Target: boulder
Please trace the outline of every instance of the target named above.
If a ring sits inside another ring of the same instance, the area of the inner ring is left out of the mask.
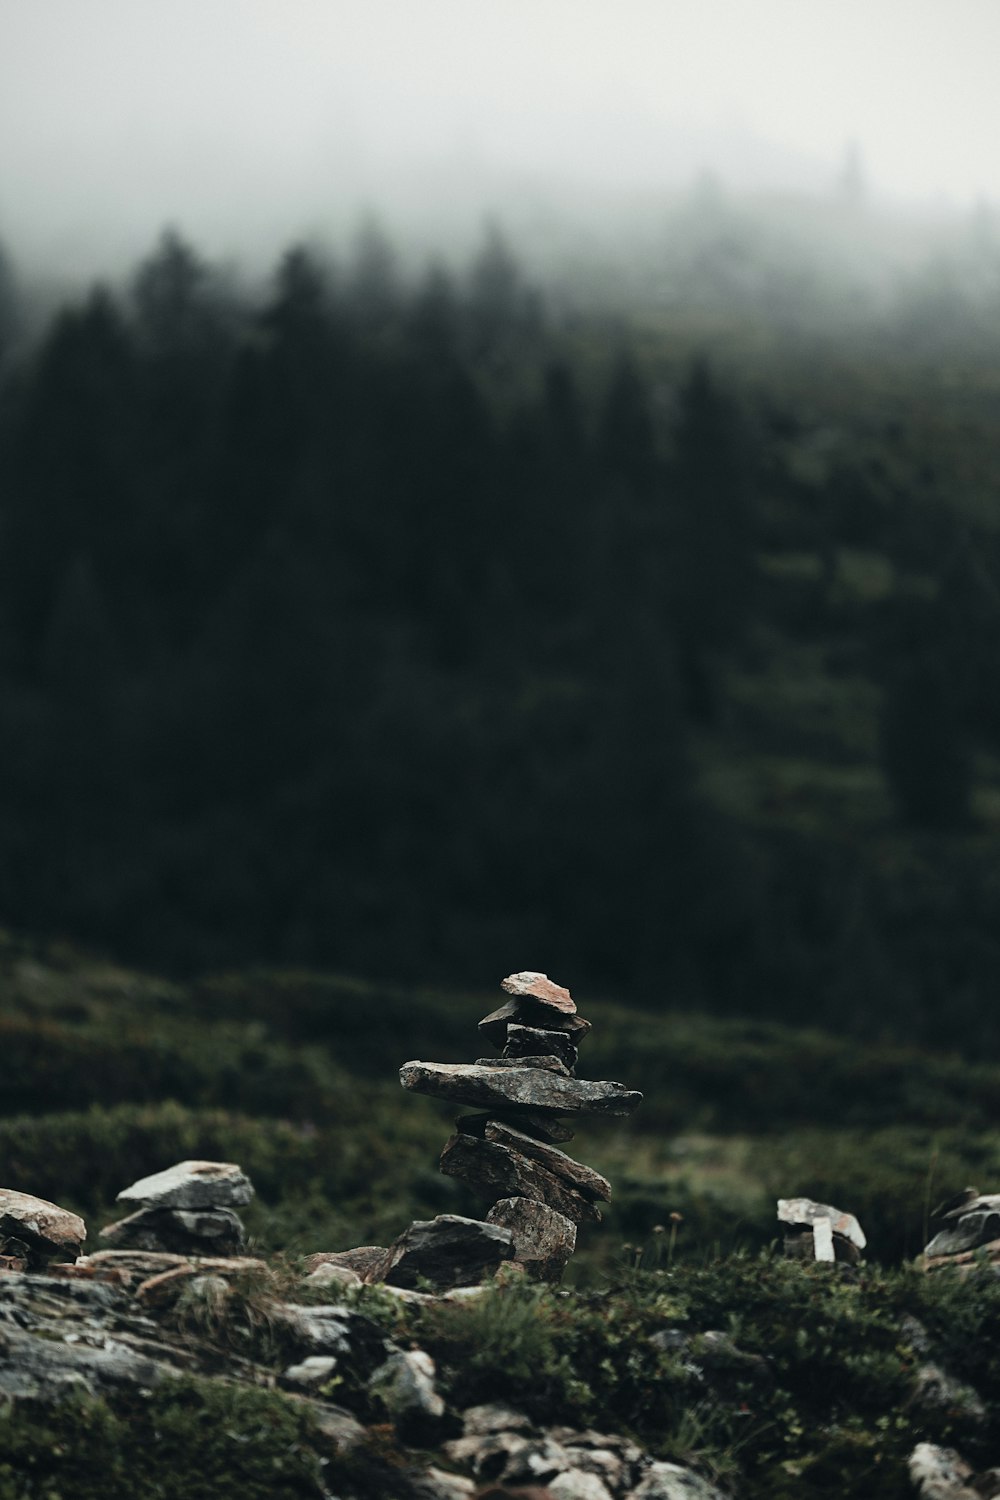
[[[556,1147],[542,1143],[502,1121],[490,1119],[485,1129],[485,1138],[515,1150],[537,1162],[586,1197],[603,1201],[611,1201],[611,1186],[607,1179],[593,1169],[577,1161]]]
[[[504,1227],[512,1234],[515,1259],[525,1265],[532,1274],[543,1280],[558,1281],[575,1249],[577,1232],[575,1223],[569,1218],[544,1204],[522,1197],[507,1197],[494,1204],[487,1216],[487,1221]]]
[[[721,1492],[708,1481],[686,1467],[666,1462],[652,1462],[638,1485],[628,1493],[626,1500],[726,1500]]]
[[[483,1404],[467,1408],[462,1413],[464,1436],[480,1436],[490,1433],[507,1430],[514,1431],[524,1431],[531,1430],[532,1424],[528,1415],[505,1403],[500,1402]]]
[[[341,1304],[311,1306],[277,1302],[272,1312],[273,1323],[287,1339],[306,1355],[332,1356],[340,1369],[346,1367],[366,1381],[384,1361],[391,1347],[376,1324],[364,1315]]]
[[[138,1181],[118,1194],[117,1201],[138,1206],[187,1209],[243,1206],[251,1200],[255,1189],[238,1165],[231,1163],[188,1160]]]
[[[29,1266],[43,1265],[50,1259],[74,1259],[79,1255],[87,1235],[86,1225],[80,1217],[46,1200],[14,1190],[0,1188],[0,1251],[17,1259],[24,1259]]]
[[[445,1402],[435,1389],[435,1367],[433,1359],[422,1349],[395,1351],[371,1376],[368,1383],[369,1392],[379,1398],[395,1422],[411,1427],[416,1423],[435,1422],[445,1414]]]
[[[925,1247],[924,1255],[931,1257],[957,1254],[986,1245],[1000,1237],[1000,1211],[989,1209],[964,1212],[954,1221],[938,1232]]]
[[[588,1221],[599,1222],[601,1215],[595,1204],[540,1164],[511,1147],[492,1140],[456,1134],[447,1142],[440,1160],[441,1172],[466,1182],[486,1196],[521,1196],[552,1207],[577,1224]]]
[[[509,1231],[498,1225],[457,1215],[444,1214],[428,1221],[416,1221],[401,1235],[390,1249],[384,1280],[388,1283],[406,1289],[414,1289],[422,1279],[439,1290],[471,1285],[480,1282],[503,1262],[513,1257],[513,1237]]]
[[[469,1106],[490,1109],[521,1108],[558,1114],[577,1113],[623,1117],[631,1115],[642,1101],[642,1094],[616,1082],[580,1080],[538,1069],[488,1067],[464,1064],[445,1064],[413,1060],[399,1069],[402,1087]]]
[[[240,1255],[246,1248],[245,1229],[239,1217],[230,1209],[210,1209],[190,1210],[166,1208],[143,1208],[122,1220],[114,1222],[100,1231],[99,1237],[106,1247],[113,1249],[131,1249],[156,1252],[224,1256]]]

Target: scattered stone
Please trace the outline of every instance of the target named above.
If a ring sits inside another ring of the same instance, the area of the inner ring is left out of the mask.
[[[438,1064],[415,1060],[404,1064],[399,1073],[403,1087],[461,1104],[476,1107],[523,1108],[561,1113],[582,1113],[623,1117],[631,1115],[642,1101],[642,1094],[616,1082],[580,1080],[537,1069],[489,1067],[465,1064]]]
[[[379,1397],[395,1421],[406,1423],[436,1421],[445,1413],[445,1402],[435,1389],[435,1366],[433,1358],[421,1349],[395,1351],[373,1374],[368,1383],[369,1392]]]
[[[1000,1238],[1000,1212],[995,1210],[965,1212],[954,1222],[937,1233],[926,1246],[923,1254],[930,1257],[953,1255],[986,1245]]]
[[[980,1434],[989,1420],[989,1413],[981,1397],[971,1386],[949,1375],[936,1364],[929,1362],[919,1368],[914,1378],[914,1387],[908,1404],[922,1415],[929,1418],[946,1419],[951,1431],[958,1435],[975,1436]]]
[[[946,1448],[927,1442],[922,1442],[915,1447],[908,1461],[910,1479],[916,1488],[921,1500],[982,1500],[981,1494],[967,1483],[973,1479],[973,1470],[954,1449]]]
[[[277,1302],[272,1310],[272,1320],[290,1341],[309,1354],[332,1357],[366,1380],[384,1362],[391,1347],[376,1324],[364,1315],[341,1304],[313,1306]]]
[[[0,1188],[0,1252],[15,1259],[23,1259],[29,1267],[44,1266],[51,1258],[74,1259],[79,1255],[87,1235],[86,1225],[80,1217],[46,1200],[14,1190]]]
[[[556,1176],[562,1179],[586,1197],[610,1202],[611,1187],[609,1182],[592,1168],[577,1162],[566,1153],[546,1144],[540,1143],[528,1135],[498,1120],[490,1120],[485,1129],[485,1139],[507,1146],[536,1161]]]
[[[688,1468],[667,1462],[653,1462],[638,1485],[629,1493],[625,1500],[726,1500],[715,1486]]]
[[[612,1495],[605,1483],[597,1474],[574,1467],[564,1471],[548,1482],[548,1490],[554,1500],[612,1500]]]
[[[489,1403],[467,1408],[462,1414],[463,1424],[463,1432],[465,1436],[479,1436],[500,1431],[526,1431],[531,1429],[532,1423],[526,1414],[505,1403]]]
[[[469,1435],[445,1444],[444,1451],[453,1462],[470,1464],[479,1479],[516,1485],[536,1483],[546,1484],[557,1475],[570,1469],[572,1465],[564,1448],[547,1435],[535,1436],[506,1429],[480,1435]]]
[[[238,1165],[231,1163],[189,1160],[138,1181],[118,1194],[116,1201],[150,1207],[189,1209],[200,1208],[237,1207],[249,1203],[254,1193],[252,1185]]]
[[[224,1208],[189,1210],[170,1208],[145,1208],[102,1229],[99,1238],[108,1248],[221,1256],[240,1255],[246,1248],[246,1234],[242,1222],[232,1210]]]
[[[386,1247],[372,1246],[362,1246],[338,1252],[326,1252],[313,1254],[306,1257],[304,1264],[307,1272],[314,1272],[322,1266],[334,1266],[346,1268],[356,1273],[364,1282],[374,1282],[382,1280],[390,1251]]]
[[[315,1425],[322,1435],[334,1443],[339,1451],[346,1451],[365,1439],[367,1435],[366,1429],[351,1413],[340,1407],[323,1401],[307,1400]]]
[[[989,1268],[991,1274],[995,1274],[1000,1261],[1000,1238],[967,1251],[953,1254],[934,1256],[928,1256],[925,1251],[922,1262],[924,1271],[938,1271],[945,1268],[952,1268],[960,1275],[967,1275],[983,1267]]]
[[[321,1264],[316,1269],[304,1278],[304,1284],[319,1287],[328,1287],[335,1286],[343,1289],[349,1287],[358,1287],[364,1284],[358,1273],[345,1266],[333,1264]]]
[[[472,1500],[476,1490],[474,1482],[467,1478],[431,1466],[411,1481],[417,1495],[417,1500]]]
[[[391,1247],[384,1279],[389,1284],[412,1289],[423,1279],[439,1290],[469,1285],[480,1281],[513,1255],[513,1238],[509,1231],[497,1225],[456,1215],[445,1214],[428,1221],[415,1221]]]
[[[521,1196],[550,1206],[576,1223],[600,1220],[600,1212],[592,1202],[540,1164],[513,1148],[493,1140],[455,1134],[446,1144],[440,1162],[442,1172],[460,1179],[491,1196],[497,1191],[504,1197]]]
[[[794,1227],[794,1232],[785,1236],[785,1252],[790,1256],[828,1262],[840,1261],[855,1265],[860,1259],[860,1252],[867,1242],[859,1223],[853,1215],[806,1198],[778,1199],[778,1220]]]
[[[279,1378],[279,1385],[285,1388],[313,1390],[327,1383],[335,1374],[337,1367],[337,1360],[334,1356],[315,1355],[288,1367]]]
[[[543,1280],[558,1281],[575,1249],[577,1232],[575,1223],[569,1218],[544,1204],[522,1197],[507,1197],[496,1202],[487,1215],[487,1222],[495,1223],[509,1230],[513,1237],[513,1251],[515,1260],[525,1265],[532,1274]]]

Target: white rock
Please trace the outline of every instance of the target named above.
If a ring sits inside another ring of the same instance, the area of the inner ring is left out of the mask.
[[[717,1488],[688,1468],[665,1462],[653,1462],[638,1485],[627,1495],[626,1500],[726,1500]]]
[[[308,1389],[324,1384],[335,1374],[338,1360],[331,1356],[311,1356],[297,1364],[290,1366],[282,1373],[282,1383]]]
[[[418,1417],[436,1419],[444,1414],[445,1403],[434,1387],[435,1369],[434,1360],[424,1351],[418,1349],[393,1353],[373,1374],[369,1382],[369,1389],[380,1397],[393,1417]]]
[[[357,1272],[345,1267],[327,1263],[319,1266],[305,1278],[304,1284],[316,1286],[324,1286],[335,1285],[341,1287],[353,1287],[363,1285],[362,1279]]]
[[[964,1482],[973,1477],[973,1471],[955,1450],[924,1442],[916,1446],[908,1462],[909,1475],[919,1494],[921,1500],[978,1500],[978,1492]]]
[[[574,1468],[560,1474],[548,1483],[548,1489],[554,1500],[612,1500],[611,1492],[597,1475]]]
[[[245,1205],[254,1195],[253,1186],[237,1164],[188,1160],[138,1181],[118,1194],[117,1201],[151,1206],[179,1208],[230,1207]]]

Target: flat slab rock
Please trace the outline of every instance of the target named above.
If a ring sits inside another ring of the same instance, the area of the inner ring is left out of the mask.
[[[859,1249],[864,1249],[867,1243],[863,1230],[854,1215],[825,1204],[806,1198],[778,1199],[778,1221],[796,1226],[811,1227],[820,1219],[830,1220],[832,1232],[842,1235]]]
[[[522,1197],[547,1205],[577,1224],[589,1221],[598,1222],[601,1216],[594,1203],[545,1166],[506,1144],[495,1140],[456,1134],[447,1142],[440,1160],[441,1171],[468,1183],[488,1196]]]
[[[616,1082],[574,1079],[539,1069],[488,1067],[471,1064],[444,1064],[416,1060],[405,1063],[399,1072],[402,1087],[473,1107],[510,1107],[561,1114],[578,1113],[624,1117],[631,1115],[642,1101],[642,1094]]]
[[[501,1263],[513,1257],[513,1238],[510,1231],[498,1225],[462,1216],[445,1214],[428,1221],[414,1221],[390,1248],[384,1279],[386,1283],[415,1290],[419,1281],[425,1280],[438,1290],[475,1285],[496,1270]]]
[[[78,1256],[87,1237],[86,1225],[80,1217],[46,1200],[11,1189],[0,1188],[0,1240],[15,1240],[27,1248],[29,1262],[44,1261],[57,1256],[74,1259]]]
[[[531,997],[525,997],[510,1000],[479,1022],[478,1029],[499,1051],[505,1046],[510,1026],[526,1026],[542,1029],[557,1030],[567,1034],[575,1046],[591,1027],[591,1023],[579,1015],[551,1007]]]
[[[607,1202],[611,1200],[611,1186],[607,1179],[592,1168],[577,1161],[554,1146],[539,1141],[502,1121],[490,1119],[487,1123],[484,1133],[486,1139],[504,1145],[537,1162],[586,1197]]]
[[[99,1238],[106,1247],[178,1254],[203,1254],[228,1256],[242,1253],[246,1247],[246,1234],[240,1218],[230,1209],[182,1209],[157,1207],[140,1209],[135,1213],[102,1229]]]
[[[571,1219],[544,1204],[520,1196],[501,1199],[489,1210],[486,1220],[509,1230],[513,1237],[514,1258],[541,1280],[555,1281],[560,1278],[575,1249],[577,1234],[576,1225]]]
[[[566,1143],[574,1138],[575,1132],[561,1120],[550,1114],[545,1115],[528,1111],[506,1110],[502,1112],[484,1113],[458,1116],[455,1127],[463,1134],[483,1136],[487,1125],[491,1119],[499,1119],[504,1123],[538,1140],[551,1143]]]
[[[476,1058],[475,1066],[494,1068],[523,1068],[540,1069],[570,1077],[570,1070],[561,1058],[553,1054],[540,1054],[518,1057]]]
[[[212,1207],[237,1207],[249,1203],[254,1194],[253,1186],[237,1164],[232,1163],[188,1160],[140,1180],[118,1194],[117,1201],[138,1206],[190,1209]]]
[[[373,1246],[361,1246],[338,1252],[323,1252],[310,1255],[305,1259],[305,1268],[309,1275],[324,1267],[330,1267],[352,1271],[364,1282],[381,1282],[388,1261],[389,1251],[387,1247]]]

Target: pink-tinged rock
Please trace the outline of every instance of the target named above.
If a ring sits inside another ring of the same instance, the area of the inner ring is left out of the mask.
[[[501,981],[501,988],[507,993],[517,998],[527,998],[541,1004],[567,1014],[574,1014],[577,1008],[568,990],[551,981],[544,973],[533,971],[522,971],[511,975]]]
[[[859,1249],[865,1248],[867,1241],[859,1222],[852,1214],[807,1198],[778,1199],[778,1218],[780,1222],[811,1229],[819,1219],[829,1220],[832,1233],[841,1235]]]
[[[0,1250],[7,1241],[27,1248],[29,1264],[42,1263],[56,1257],[76,1259],[87,1236],[86,1225],[80,1217],[45,1200],[10,1189],[0,1189]]]

